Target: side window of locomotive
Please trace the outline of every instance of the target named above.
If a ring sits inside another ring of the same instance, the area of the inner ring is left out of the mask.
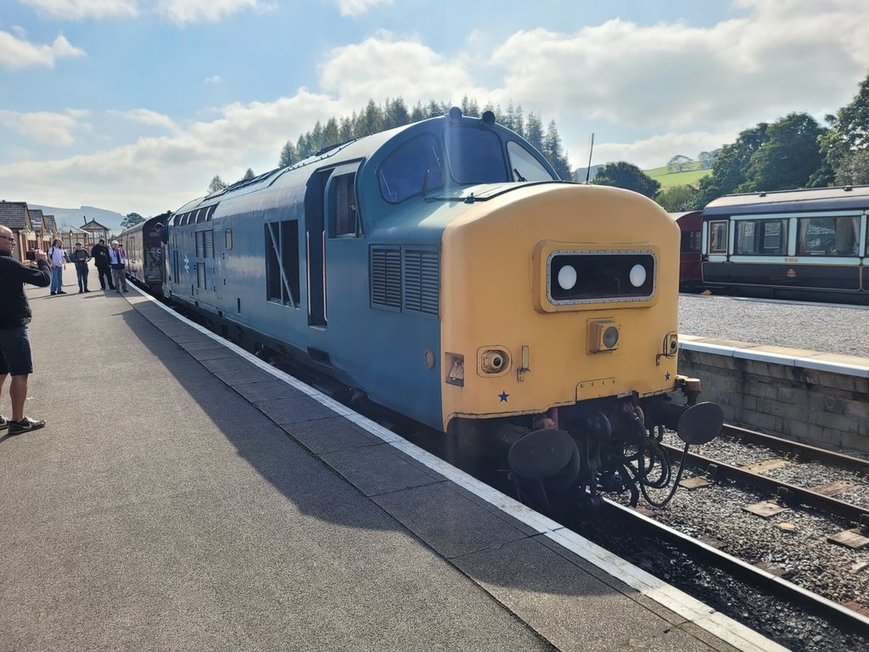
[[[741,220],[736,223],[737,227],[735,253],[739,254],[762,255],[784,255],[787,241],[787,230],[784,220]]]
[[[508,141],[507,148],[510,168],[514,181],[546,181],[553,180],[553,176],[537,160],[532,153],[515,141]]]
[[[827,218],[823,217],[815,217],[799,218],[797,222],[797,254],[808,256],[849,256],[857,254],[859,235],[860,216]]]
[[[354,236],[358,233],[357,210],[357,205],[355,189],[355,173],[337,176],[332,179],[332,195],[330,199],[333,203],[333,221],[332,232],[333,236]]]
[[[506,176],[506,167],[500,138],[494,132],[474,127],[449,127],[445,132],[447,155],[453,178],[459,183],[465,184],[480,183],[491,183],[507,181],[510,177]]]
[[[426,134],[402,145],[386,158],[378,170],[378,179],[382,197],[390,203],[398,203],[409,197],[444,186],[443,158],[440,144],[433,136]]]
[[[289,220],[281,222],[265,223],[266,292],[268,301],[298,308],[300,293],[299,264],[299,236],[297,220]]]
[[[710,254],[723,254],[727,253],[727,248],[728,244],[727,239],[728,233],[727,229],[728,225],[728,221],[717,221],[713,222],[709,222],[709,246],[708,250]]]

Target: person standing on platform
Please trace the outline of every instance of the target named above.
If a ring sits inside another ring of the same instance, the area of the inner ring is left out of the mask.
[[[66,294],[63,290],[62,275],[64,264],[67,258],[66,252],[62,249],[62,241],[59,239],[55,239],[48,251],[48,257],[51,270],[51,295]]]
[[[100,239],[96,245],[91,249],[91,256],[94,260],[98,273],[98,277],[102,290],[106,289],[107,284],[111,290],[115,289],[110,270],[109,257],[109,249],[106,245],[104,239]]]
[[[44,254],[40,251],[35,252],[36,269],[12,259],[12,250],[14,243],[13,232],[5,226],[0,225],[0,395],[7,376],[11,374],[10,393],[12,408],[11,418],[0,415],[0,430],[8,430],[8,436],[43,428],[45,421],[30,419],[24,415],[24,406],[27,393],[28,376],[33,370],[28,327],[32,313],[24,291],[24,283],[42,287],[48,286],[52,279],[52,272]]]
[[[115,287],[119,293],[128,291],[127,288],[125,274],[126,258],[126,254],[119,244],[118,240],[113,240],[109,252],[109,262]]]
[[[70,257],[71,260],[75,265],[79,290],[79,293],[89,292],[87,285],[89,271],[88,262],[91,258],[83,247],[81,243],[77,242],[74,250]]]

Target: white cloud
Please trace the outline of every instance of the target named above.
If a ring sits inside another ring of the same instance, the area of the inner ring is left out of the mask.
[[[504,91],[522,102],[544,96],[548,105],[560,113],[577,112],[596,121],[668,129],[686,129],[703,122],[723,121],[739,125],[761,116],[775,117],[791,111],[822,112],[836,107],[844,87],[853,88],[854,78],[864,72],[869,56],[869,4],[848,0],[822,2],[818,12],[807,9],[807,3],[741,0],[742,4],[757,12],[749,17],[724,21],[710,28],[697,28],[682,24],[643,26],[617,19],[567,35],[539,29],[517,32],[492,54],[492,63],[504,69]]]
[[[337,0],[337,5],[342,16],[357,16],[365,13],[373,7],[383,5],[389,6],[393,4],[393,0]]]
[[[37,142],[55,145],[69,146],[76,142],[72,132],[83,125],[78,121],[90,114],[86,111],[76,110],[70,110],[62,114],[58,113],[39,112],[25,113],[6,110],[0,110],[0,125],[7,127]]]
[[[141,108],[123,112],[109,111],[110,114],[120,115],[134,122],[151,126],[155,126],[162,127],[170,131],[177,131],[178,127],[172,118],[166,115],[148,109]]]
[[[205,79],[204,82],[207,85],[216,85],[221,84],[223,80],[220,75],[215,75]]]
[[[257,10],[264,11],[274,7],[273,0],[157,0],[157,11],[163,18],[176,25],[183,25],[204,22],[216,22],[235,13],[245,10]]]
[[[0,66],[12,69],[22,68],[30,66],[42,66],[53,67],[56,60],[65,57],[84,57],[86,52],[73,46],[63,35],[59,35],[50,45],[39,45],[31,43],[8,32],[0,31]]]
[[[370,97],[378,101],[401,96],[409,105],[432,99],[460,99],[463,94],[484,98],[489,91],[474,86],[470,72],[459,62],[448,59],[423,44],[408,40],[399,40],[385,32],[360,43],[334,49],[325,63],[319,67],[321,88],[357,109],[363,107]]]
[[[138,13],[138,7],[137,0],[18,0],[19,3],[29,6],[57,18],[70,19],[131,17],[135,17]]]
[[[92,154],[51,161],[30,161],[0,166],[0,188],[14,188],[17,196],[38,197],[40,202],[56,206],[71,202],[150,214],[175,208],[204,193],[211,178],[218,173],[225,181],[239,180],[249,166],[259,173],[276,167],[281,148],[286,141],[309,129],[315,121],[347,111],[346,107],[325,96],[301,90],[295,96],[266,103],[233,104],[222,108],[216,120],[199,122],[165,137],[142,137],[132,144]],[[124,115],[154,121],[159,114],[137,109]]]

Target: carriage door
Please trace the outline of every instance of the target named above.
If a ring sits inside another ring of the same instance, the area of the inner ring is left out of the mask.
[[[310,326],[325,327],[327,323],[325,245],[325,209],[324,196],[327,183],[333,169],[318,171],[308,181],[305,199],[305,222],[306,228],[305,237],[308,292],[308,322]]]

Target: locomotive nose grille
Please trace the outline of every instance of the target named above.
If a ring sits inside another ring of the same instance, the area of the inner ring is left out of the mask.
[[[557,305],[599,302],[641,301],[649,298],[654,293],[655,279],[655,259],[652,253],[572,252],[554,252],[550,255],[548,269],[548,292],[550,301]]]

